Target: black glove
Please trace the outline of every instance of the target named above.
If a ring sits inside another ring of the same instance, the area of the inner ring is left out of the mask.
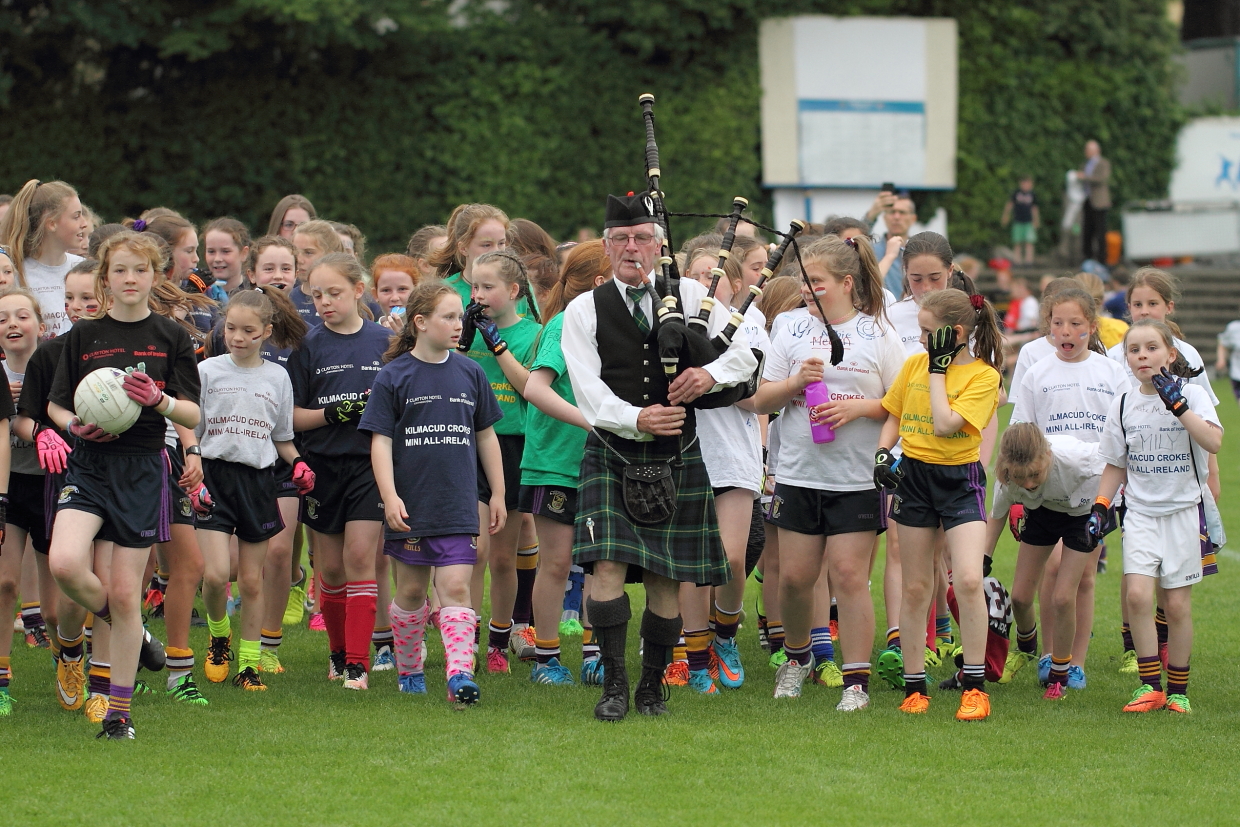
[[[1094,502],[1087,524],[1087,531],[1091,545],[1091,552],[1104,538],[1109,519],[1109,507],[1101,502]]]
[[[1185,412],[1189,410],[1189,406],[1183,394],[1183,388],[1184,380],[1169,373],[1165,366],[1159,374],[1152,376],[1151,382],[1167,409],[1177,418],[1181,417]]]
[[[504,340],[495,321],[480,310],[473,318],[474,325],[481,334],[486,345],[493,355],[497,357],[507,350],[508,346]]]
[[[330,404],[325,409],[325,418],[329,425],[338,425],[357,423],[364,412],[371,392],[367,390],[358,400],[340,400]]]
[[[0,544],[3,543],[5,536],[5,526],[7,522],[7,510],[9,503],[9,499],[7,494],[0,494]],[[19,556],[22,550],[18,549]]]
[[[903,477],[903,470],[896,466],[897,460],[888,449],[880,448],[875,455],[875,465],[873,477],[876,487],[892,490],[897,488]]]
[[[983,562],[983,578],[990,577],[992,568],[992,563],[993,561],[991,555],[984,555]]]
[[[482,306],[475,302],[470,302],[464,311],[462,323],[462,332],[456,349],[461,352],[467,352],[471,349],[477,330],[475,323],[476,317],[482,313]]]
[[[956,354],[966,345],[957,343],[956,333],[954,327],[945,325],[929,334],[927,348],[929,355],[929,373],[944,375]]]

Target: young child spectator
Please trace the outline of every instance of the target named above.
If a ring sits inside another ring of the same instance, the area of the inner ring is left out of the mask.
[[[1038,298],[1032,294],[1027,281],[1022,277],[1014,277],[1011,282],[1009,306],[1003,320],[1004,332],[1004,346],[1009,358],[1013,358],[1022,345],[1039,336],[1041,321],[1040,303]]]
[[[1005,205],[1001,222],[1005,228],[1011,222],[1011,237],[1016,263],[1032,264],[1037,230],[1040,224],[1040,215],[1035,194],[1033,190],[1033,178],[1025,175],[1019,182],[1019,186]]]

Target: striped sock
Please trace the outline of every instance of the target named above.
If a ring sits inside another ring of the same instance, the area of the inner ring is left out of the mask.
[[[844,684],[844,688],[855,685],[860,686],[862,690],[868,692],[868,684],[871,673],[871,664],[867,662],[863,663],[847,663],[843,665],[841,670],[843,675]]]
[[[887,630],[886,637],[887,642],[886,645],[886,649],[899,649],[901,646],[899,627],[891,627]]]
[[[1123,623],[1121,630],[1121,634],[1123,643],[1124,652],[1135,650],[1135,644],[1134,644],[1129,623]]]
[[[735,612],[726,612],[715,603],[714,615],[716,619],[714,628],[715,638],[724,642],[731,642],[735,638],[739,628],[741,611],[739,607]]]
[[[493,617],[488,624],[488,648],[492,648],[503,650],[507,648],[510,641],[513,622],[511,619],[506,623],[499,622]]]
[[[905,698],[909,697],[915,694],[921,694],[928,697],[926,673],[923,671],[918,673],[904,673],[905,689]]]
[[[781,622],[777,620],[773,621],[768,618],[768,640],[772,655],[785,648],[785,638],[784,629]]]
[[[41,604],[37,601],[33,602],[25,602],[21,604],[20,612],[24,627],[27,632],[32,632],[35,628],[46,625],[41,613]]]
[[[105,695],[109,692],[111,675],[110,664],[96,661],[91,659],[88,675],[88,694],[93,695]]]
[[[254,668],[256,672],[260,653],[260,642],[256,640],[247,640],[243,638],[239,641],[237,653],[238,672],[242,671],[247,668]]]
[[[95,615],[88,613],[83,626],[83,635],[85,648],[87,657],[91,655],[92,651],[93,635],[93,628],[95,621]]]
[[[266,629],[262,629],[260,635],[260,646],[262,651],[269,652],[277,652],[282,642],[282,630],[271,631]]]
[[[810,665],[813,661],[812,642],[808,640],[802,645],[794,645],[785,641],[784,649],[788,657],[789,661],[795,661],[803,666]]]
[[[57,630],[57,636],[60,646],[60,655],[61,659],[69,662],[80,660],[83,654],[84,630],[79,631],[76,635],[71,638],[65,636],[64,632],[59,627]]]
[[[813,656],[816,663],[821,663],[834,660],[834,649],[830,633],[830,629],[829,627],[816,627],[811,630],[811,643]]]
[[[168,671],[167,686],[168,690],[172,690],[181,679],[192,671],[195,663],[193,650],[189,648],[182,649],[177,647],[167,646],[165,650],[166,660],[166,667]]]
[[[1149,685],[1156,691],[1162,691],[1161,674],[1161,662],[1159,656],[1155,655],[1150,657],[1138,657],[1138,671],[1142,684]]]
[[[377,653],[383,646],[393,647],[393,632],[391,626],[379,626],[374,629],[371,635],[371,643]]]
[[[672,657],[673,662],[687,660],[687,642],[683,632],[677,643],[673,648]]]
[[[1169,625],[1164,611],[1162,607],[1156,607],[1155,622],[1157,637],[1159,645],[1167,644],[1169,635]]]
[[[535,640],[535,657],[538,664],[543,665],[548,664],[553,657],[557,659],[561,658],[560,641],[558,635],[548,640],[539,639],[536,635]]]
[[[594,641],[594,632],[592,626],[583,626],[583,636],[582,653],[583,661],[593,660],[601,656],[599,645]]]
[[[1051,670],[1049,676],[1049,683],[1057,683],[1064,686],[1067,682],[1067,673],[1071,659],[1070,655],[1065,658],[1058,658],[1052,655],[1051,664]]]
[[[11,677],[11,660],[10,656],[0,657],[0,689],[7,689],[10,683]]]
[[[155,581],[157,589],[161,594],[166,592],[169,580],[167,572],[161,572],[157,570],[155,574]]]
[[[133,686],[124,687],[113,683],[109,685],[108,696],[109,696],[107,718],[109,720],[120,717],[130,718],[130,708],[133,691]]]
[[[953,638],[952,629],[952,619],[950,614],[946,615],[940,615],[936,616],[936,637],[945,641],[951,642]]]
[[[1027,654],[1034,655],[1037,651],[1037,626],[1036,624],[1028,631],[1017,630],[1017,639],[1018,651]]]
[[[110,625],[111,623],[110,607],[108,602],[105,598],[105,602],[102,608],[94,613],[97,618]]]
[[[708,630],[702,629],[700,630],[685,630],[683,636],[686,644],[688,664],[690,671],[699,671],[709,669],[710,655],[709,647],[710,639]]]
[[[964,690],[983,690],[985,683],[985,669],[984,664],[969,664],[965,663],[962,668],[962,686]]]
[[[1186,695],[1189,677],[1190,667],[1186,666],[1181,667],[1169,665],[1167,669],[1167,693],[1171,694]]]
[[[526,548],[518,549],[516,563],[517,594],[512,615],[513,622],[526,627],[533,622],[532,607],[532,595],[539,559],[539,545],[536,543]]]

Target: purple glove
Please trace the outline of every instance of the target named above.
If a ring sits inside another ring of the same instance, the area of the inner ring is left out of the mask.
[[[50,473],[64,473],[67,466],[67,456],[72,450],[53,428],[42,427],[36,431],[35,440],[37,447],[39,463],[42,469]]]
[[[135,370],[125,376],[122,382],[123,387],[128,397],[143,406],[152,407],[159,405],[163,398],[164,394],[151,377],[144,372]]]
[[[117,439],[117,435],[109,433],[95,424],[83,423],[76,415],[70,422],[67,429],[71,435],[80,439],[93,442],[108,442]]]

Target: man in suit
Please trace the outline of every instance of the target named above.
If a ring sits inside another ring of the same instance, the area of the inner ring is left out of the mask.
[[[1088,140],[1085,146],[1086,161],[1078,173],[1078,179],[1084,183],[1087,197],[1083,206],[1082,229],[1083,259],[1093,259],[1105,265],[1107,258],[1106,240],[1107,224],[1107,213],[1111,206],[1109,183],[1111,172],[1110,162],[1101,156],[1099,143],[1095,140]]]

